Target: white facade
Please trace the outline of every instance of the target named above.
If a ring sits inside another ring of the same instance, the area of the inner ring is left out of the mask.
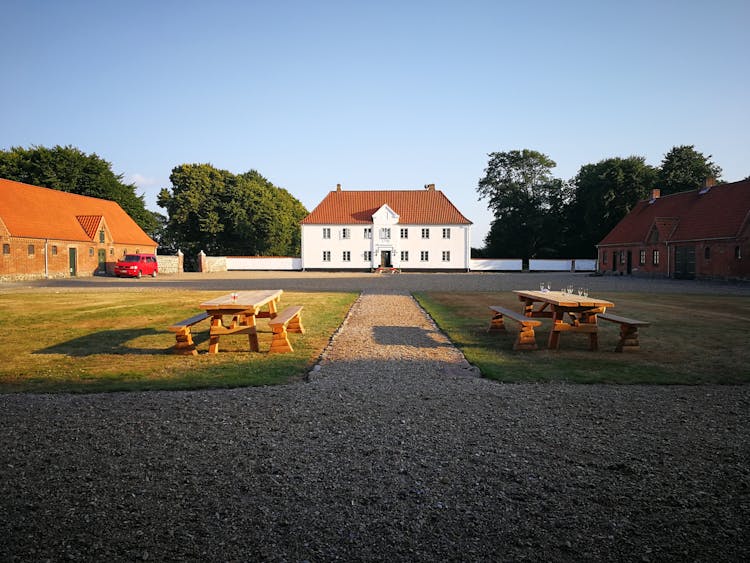
[[[466,270],[470,269],[470,224],[400,224],[398,215],[388,205],[384,205],[372,215],[372,224],[302,224],[301,229],[302,269],[312,269],[361,270],[382,267],[392,267],[401,269]]]

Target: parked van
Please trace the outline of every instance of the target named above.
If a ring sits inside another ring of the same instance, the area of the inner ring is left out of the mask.
[[[144,275],[149,275],[156,278],[158,271],[158,262],[155,254],[126,254],[121,260],[117,261],[114,270],[115,275],[119,277],[123,276],[140,278]]]

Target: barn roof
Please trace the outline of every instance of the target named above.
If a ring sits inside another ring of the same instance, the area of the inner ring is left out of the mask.
[[[422,190],[365,190],[361,191],[339,190],[329,192],[320,204],[306,217],[302,220],[302,224],[365,224],[372,223],[372,215],[385,204],[399,215],[399,224],[471,224],[440,190],[430,189]]]
[[[738,237],[750,218],[750,181],[743,181],[717,185],[703,189],[677,193],[654,199],[639,202],[630,213],[619,222],[601,241],[600,245],[632,244],[646,242],[653,229],[658,231],[660,241],[684,241],[718,239],[725,238],[729,239]]]
[[[0,178],[0,220],[10,236],[20,237],[90,242],[94,240],[100,224],[104,221],[114,243],[156,246],[156,242],[152,240],[116,202],[39,187]]]

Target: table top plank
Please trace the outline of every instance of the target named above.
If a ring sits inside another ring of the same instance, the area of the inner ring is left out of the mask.
[[[574,308],[583,307],[587,308],[606,307],[615,307],[614,303],[606,300],[597,298],[590,296],[586,297],[575,294],[569,294],[558,291],[518,290],[513,290],[519,297],[533,301],[549,303],[558,307],[569,308]]]
[[[241,291],[227,294],[201,303],[199,307],[208,311],[217,310],[235,310],[242,311],[262,307],[271,301],[280,299],[283,292],[280,288],[275,290],[261,290]]]

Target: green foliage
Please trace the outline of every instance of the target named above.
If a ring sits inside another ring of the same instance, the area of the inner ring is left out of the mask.
[[[708,178],[719,179],[723,170],[717,165],[710,161],[711,155],[706,156],[695,150],[694,145],[674,146],[664,157],[659,174],[659,184],[663,195],[698,189],[702,187]]]
[[[136,195],[136,185],[123,183],[123,175],[116,175],[112,170],[112,165],[95,154],[87,154],[72,146],[58,146],[51,148],[33,146],[28,149],[14,147],[7,151],[0,151],[0,177],[29,184],[81,195],[116,201],[140,227],[150,235],[154,234],[158,223],[152,212],[146,210],[143,196]]]
[[[304,206],[287,191],[277,187],[254,170],[238,175],[216,168],[209,164],[184,164],[174,168],[170,177],[173,189],[161,189],[158,200],[159,205],[168,211],[169,217],[164,236],[172,244],[190,253],[196,253],[201,250],[209,254],[244,255],[298,255],[300,251],[300,221],[308,214]]]
[[[537,151],[526,150],[491,153],[485,175],[479,182],[478,190],[480,197],[487,199],[495,217],[485,241],[487,255],[515,258],[526,258],[539,256],[554,257],[561,251],[564,238],[558,229],[564,224],[563,216],[570,194],[568,186],[560,180],[552,177],[551,170],[557,164],[547,156]]]
[[[633,156],[626,158],[608,158],[597,163],[582,166],[573,181],[575,188],[575,194],[569,210],[569,249],[577,256],[594,256],[596,244],[640,201],[647,198],[657,181],[657,170],[644,162],[646,157]]]

